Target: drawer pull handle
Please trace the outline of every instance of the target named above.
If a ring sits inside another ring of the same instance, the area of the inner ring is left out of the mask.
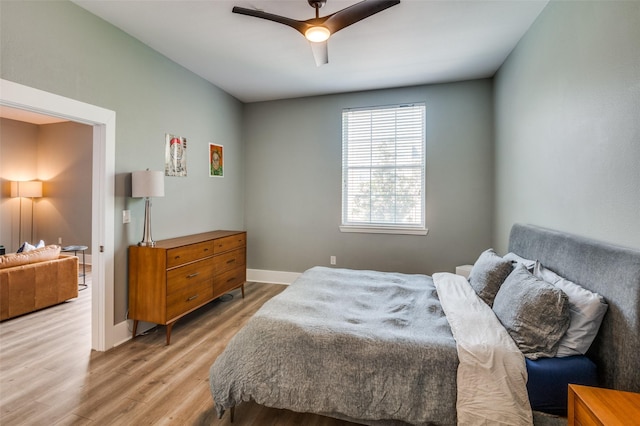
[[[193,273],[187,276],[187,278],[193,278],[199,275],[201,273],[197,272],[195,273]]]
[[[174,259],[177,259],[175,260],[180,259],[180,256],[179,255],[175,256]]]
[[[231,277],[233,278],[229,278],[226,282],[228,283],[231,282],[235,280],[235,277]]]
[[[197,294],[193,296],[192,296],[187,299],[187,301],[191,301],[196,299],[198,296],[198,294]]]
[[[207,252],[208,250],[208,248],[205,248],[204,251]]]
[[[235,258],[230,260],[229,260],[225,263],[229,264],[233,263],[237,260]]]

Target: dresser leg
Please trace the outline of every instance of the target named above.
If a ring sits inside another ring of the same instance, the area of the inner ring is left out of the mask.
[[[137,333],[138,320],[134,320],[133,325],[132,338],[135,338]]]
[[[166,324],[166,344],[167,346],[170,345],[170,341],[172,328],[175,323],[174,321],[173,323]]]
[[[234,406],[230,408],[230,421],[232,424],[234,420],[234,416],[235,406]]]
[[[245,294],[244,283],[241,286],[241,290],[243,300],[245,298]]]

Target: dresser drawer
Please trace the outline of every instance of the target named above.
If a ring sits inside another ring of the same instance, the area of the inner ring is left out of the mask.
[[[214,263],[209,259],[199,261],[167,271],[167,294],[168,296],[176,292],[179,292],[186,288],[202,282],[207,282],[209,286],[211,286],[214,273]]]
[[[190,262],[207,257],[212,256],[214,252],[214,241],[212,240],[181,247],[179,247],[167,250],[167,268],[171,268]]]
[[[236,268],[216,275],[214,282],[214,293],[216,297],[220,296],[226,292],[236,288],[243,284],[246,280],[246,268],[243,266]]]
[[[240,234],[234,235],[227,237],[219,238],[215,240],[214,254],[220,253],[237,248],[246,246],[246,234],[242,233]]]
[[[213,291],[211,282],[203,282],[198,284],[180,289],[181,290],[167,296],[167,319],[168,321],[186,312],[211,300],[213,296]]]
[[[230,269],[245,265],[246,253],[246,248],[241,248],[219,255],[214,258],[215,268],[216,275]]]

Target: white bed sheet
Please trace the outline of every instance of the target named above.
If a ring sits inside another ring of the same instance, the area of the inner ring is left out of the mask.
[[[457,416],[459,425],[533,425],[532,415],[526,387],[527,375],[525,360],[523,355],[489,306],[480,299],[464,277],[448,273],[435,273],[433,278],[442,306],[451,327],[456,343],[459,361],[457,376]]]

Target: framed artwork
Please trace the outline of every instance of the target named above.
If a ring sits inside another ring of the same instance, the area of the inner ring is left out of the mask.
[[[223,146],[210,143],[209,146],[209,165],[210,177],[223,177]]]
[[[165,176],[187,176],[187,138],[177,136],[176,135],[166,134],[165,149]]]

